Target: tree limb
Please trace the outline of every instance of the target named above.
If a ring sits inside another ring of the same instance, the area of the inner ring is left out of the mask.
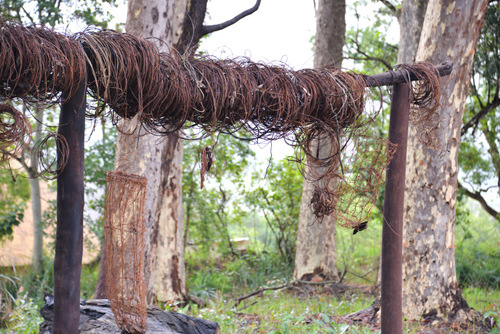
[[[461,133],[462,136],[466,133],[468,129],[472,127],[476,128],[478,125],[481,119],[500,105],[500,98],[496,95],[493,100],[490,102],[484,107],[462,126]]]
[[[469,197],[479,202],[483,209],[493,217],[496,219],[500,219],[500,213],[490,206],[488,204],[482,195],[481,192],[477,191],[474,192],[469,190],[465,187],[459,182],[458,183],[458,188],[462,190]]]
[[[6,150],[2,149],[1,151],[3,155],[4,154],[7,155],[13,159],[19,162],[29,175],[31,177],[36,177],[37,175],[36,171],[33,170],[30,166],[26,164],[25,160],[10,152]]]
[[[392,3],[387,0],[380,0],[380,2],[381,2],[397,17],[395,18],[399,18],[399,14],[400,12]]]
[[[369,56],[366,52],[362,51],[360,46],[357,40],[351,39],[351,40],[354,44],[356,47],[356,51],[364,57],[353,57],[350,59],[357,60],[362,60],[366,61],[367,60],[376,61],[382,63],[390,72],[393,68],[389,62],[388,62],[384,59],[376,57]]]
[[[337,284],[340,282],[331,280],[324,281],[314,282],[313,281],[299,280],[298,280],[298,279],[291,282],[293,284],[295,283],[307,285],[324,285],[333,284]]]
[[[240,297],[236,299],[234,307],[237,307],[241,301],[262,293],[265,291],[279,290],[285,288],[289,286],[289,283],[287,283],[282,285],[274,287],[268,287],[260,288],[257,290],[244,296]]]
[[[33,18],[30,14],[24,7],[25,6],[21,7],[24,13],[30,21],[33,26],[36,24]],[[18,16],[20,19],[20,15],[18,11]]]
[[[213,25],[204,25],[202,28],[202,35],[204,35],[217,31],[224,29],[232,25],[240,20],[245,17],[257,11],[260,5],[261,1],[262,0],[257,0],[255,5],[249,9],[246,10],[237,15],[231,19],[222,23]]]

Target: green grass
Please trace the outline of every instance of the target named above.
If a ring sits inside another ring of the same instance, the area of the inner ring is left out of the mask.
[[[348,282],[358,284],[375,284],[379,266],[381,245],[382,225],[374,218],[369,224],[369,228],[354,235],[351,229],[337,228],[337,265],[339,272],[345,273],[345,278]]]
[[[193,303],[183,308],[173,307],[168,310],[180,312],[192,316],[218,322],[221,327],[221,333],[235,334],[266,333],[270,334],[285,333],[380,333],[379,328],[374,329],[364,326],[347,324],[340,321],[340,317],[366,308],[372,304],[373,297],[355,293],[347,294],[341,298],[337,298],[331,294],[319,293],[305,297],[286,291],[268,291],[263,294],[248,299],[235,308],[235,301],[219,294],[208,303],[207,307],[200,308]],[[483,313],[489,310],[496,310],[491,302],[500,296],[500,290],[491,291],[475,288],[464,289],[464,295],[473,308]],[[404,321],[404,333],[417,333],[426,327],[418,322],[408,322]],[[471,329],[460,332],[455,329],[440,328],[440,333],[470,333]]]
[[[214,297],[216,292],[229,297],[235,297],[235,294],[243,293],[257,289],[258,287],[281,282],[291,278],[293,269],[287,264],[282,262],[277,255],[265,252],[258,254],[250,252],[232,260],[230,256],[222,255],[204,255],[198,252],[196,257],[192,254],[186,257],[187,285],[189,293],[193,295],[204,299]]]
[[[7,301],[2,301],[2,306],[0,309],[0,333],[11,334],[11,333],[34,334],[39,333],[39,325],[43,322],[43,318],[39,315],[39,311],[44,303],[44,292],[52,293],[53,279],[53,259],[47,257],[43,259],[43,270],[39,273],[34,273],[30,267],[16,268],[16,272],[9,268],[5,268],[6,274],[0,274],[0,296],[3,298],[8,297]],[[81,296],[86,299],[91,298],[95,290],[99,268],[98,262],[93,265],[82,267],[81,280]]]
[[[338,299],[328,294],[318,294],[314,296],[303,298],[289,292],[269,291],[260,296],[254,297],[234,308],[234,300],[221,300],[209,303],[208,307],[201,309],[192,305],[187,309],[179,310],[193,316],[218,322],[221,327],[221,333],[272,333],[371,333],[369,329],[361,327],[338,323],[333,317],[346,314],[368,307],[373,302],[372,298],[353,295],[346,299]]]
[[[461,287],[475,286],[476,287],[500,289],[500,237],[500,223],[480,211],[476,214],[469,214],[468,220],[463,222],[459,222],[456,231],[456,260],[457,274]]]
[[[278,286],[291,280],[293,268],[282,261],[274,251],[257,248],[236,258],[226,254],[214,254],[207,251],[199,251],[186,255],[188,293],[208,301],[205,308],[190,304],[182,308],[178,305],[168,306],[169,310],[182,312],[193,316],[218,322],[221,327],[221,333],[266,333],[270,334],[299,333],[372,333],[371,328],[341,323],[340,317],[366,308],[372,304],[374,297],[360,292],[350,292],[338,297],[324,288],[316,287],[314,292],[304,293],[298,290],[288,290],[268,291],[244,300],[236,308],[235,299],[263,287]],[[500,238],[500,224],[476,210],[475,213],[468,213],[464,220],[458,223],[456,237],[456,256],[457,274],[465,298],[471,307],[487,316],[486,321],[500,319],[500,288],[498,284],[500,277]],[[14,299],[8,308],[11,315],[7,328],[0,333],[36,333],[40,319],[37,315],[43,301],[43,293],[52,291],[52,260],[47,258],[44,262],[44,271],[36,276],[26,268],[21,271],[4,273],[4,279],[0,281],[3,292],[12,294]],[[339,271],[346,273],[343,281],[355,285],[369,285],[375,282],[379,264],[381,225],[375,218],[370,221],[368,229],[355,235],[350,230],[339,228],[337,240]],[[82,267],[82,298],[91,298],[96,284],[99,265]],[[423,327],[417,323],[405,322],[404,333],[417,333]]]
[[[467,287],[462,290],[463,296],[471,308],[484,312],[487,310],[492,308],[495,304],[500,308],[500,290],[487,289],[481,288]]]

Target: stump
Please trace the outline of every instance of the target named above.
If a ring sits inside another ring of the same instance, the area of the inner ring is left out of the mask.
[[[147,334],[219,334],[220,330],[219,326],[216,322],[192,317],[174,312],[165,312],[155,306],[147,306]],[[80,304],[80,311],[79,334],[123,334],[116,324],[114,316],[107,299],[95,299],[93,300],[82,300]],[[46,294],[45,299],[45,304],[39,312],[45,320],[40,326],[40,334],[52,334],[52,328],[54,316],[54,299],[52,295]]]

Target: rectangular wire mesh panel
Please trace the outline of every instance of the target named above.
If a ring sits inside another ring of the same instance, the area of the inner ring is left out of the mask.
[[[147,326],[147,316],[144,275],[144,207],[146,191],[147,178],[120,172],[107,172],[107,179],[108,184],[106,202],[105,242],[106,252],[106,292],[118,326],[124,333],[145,333]]]

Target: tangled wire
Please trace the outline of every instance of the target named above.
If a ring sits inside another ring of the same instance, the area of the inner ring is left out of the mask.
[[[0,104],[0,162],[4,162],[10,158],[18,156],[23,149],[29,142],[31,138],[31,127],[27,118],[23,113],[19,111],[12,105],[4,103],[5,104]]]
[[[416,63],[411,65],[405,64],[398,65],[395,69],[407,71],[408,76],[414,76],[416,80],[410,83],[408,78],[407,83],[412,87],[411,92],[410,101],[412,105],[410,109],[409,120],[412,125],[416,127],[416,131],[419,141],[427,147],[437,150],[444,146],[437,132],[442,122],[440,116],[436,111],[438,109],[441,95],[441,86],[435,70],[430,64],[424,63]]]
[[[57,101],[61,96],[70,97],[87,77],[88,94],[96,100],[93,115],[100,115],[108,104],[116,115],[127,119],[135,118],[150,132],[160,134],[176,132],[187,125],[200,127],[205,133],[221,132],[235,135],[242,128],[253,139],[273,140],[283,138],[292,145],[301,147],[305,153],[307,163],[318,167],[315,173],[307,177],[316,180],[338,178],[345,180],[352,179],[346,170],[341,156],[353,138],[367,138],[366,133],[374,118],[363,114],[367,90],[366,76],[333,68],[295,70],[285,67],[253,62],[246,58],[220,60],[207,56],[184,56],[173,50],[163,54],[153,42],[111,30],[89,31],[67,36],[45,28],[25,27],[3,20],[0,25],[0,99],[17,98]],[[419,76],[420,82],[412,85],[412,102],[420,111],[412,111],[411,120],[417,124],[424,139],[432,145],[436,145],[432,127],[437,125],[435,109],[439,100],[438,78],[433,66],[428,64],[402,65],[409,75]],[[324,182],[317,190],[311,202],[318,217],[331,214],[337,204],[339,196],[329,182]],[[359,152],[347,155],[363,159],[371,155],[377,162],[377,181],[391,156],[381,147],[375,154]],[[336,144],[326,155],[317,155],[317,138]],[[14,142],[15,138],[3,132],[1,141]],[[379,160],[380,152],[384,158]]]
[[[86,75],[86,64],[84,54],[81,47],[73,36],[67,36],[45,28],[31,27],[26,27],[14,22],[0,21],[0,45],[1,49],[0,56],[0,81],[1,85],[0,98],[9,99],[16,97],[38,101],[57,101],[61,93],[68,97],[72,96]]]

